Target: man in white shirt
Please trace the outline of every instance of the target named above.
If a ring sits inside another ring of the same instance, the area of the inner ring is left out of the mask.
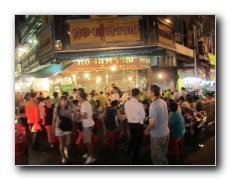
[[[81,107],[80,108],[80,117],[82,121],[83,133],[83,145],[84,143],[87,147],[87,149],[88,153],[84,155],[83,154],[83,158],[87,158],[84,164],[90,164],[92,163],[97,159],[93,157],[93,145],[91,141],[91,132],[95,123],[94,122],[92,117],[93,113],[91,104],[87,101],[87,94],[85,93],[81,93],[80,96]]]
[[[187,93],[188,95],[187,90],[186,92],[184,87],[181,87],[181,96],[185,97],[183,98],[186,99]]]
[[[140,97],[140,91],[138,88],[134,88],[133,90],[132,88],[132,98],[124,103],[125,111],[129,125],[129,129],[131,134],[131,136],[128,147],[126,151],[126,153],[129,155],[133,150],[132,159],[132,164],[138,164],[139,158],[139,154],[141,146],[142,141],[143,129],[143,122],[145,118],[145,111],[143,105],[138,100]]]
[[[173,99],[176,104],[177,102],[177,101],[179,98],[180,97],[176,88],[173,90]]]
[[[117,100],[120,101],[120,97],[118,93],[118,88],[115,86],[113,86],[113,91],[112,89],[113,93],[112,96],[111,101]]]

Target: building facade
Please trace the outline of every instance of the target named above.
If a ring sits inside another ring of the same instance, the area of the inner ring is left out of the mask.
[[[182,81],[184,71],[186,71],[190,65],[194,68],[194,47],[191,39],[193,36],[189,30],[188,23],[191,23],[191,17],[183,16],[118,16],[67,16],[31,16],[27,17],[26,22],[20,29],[21,39],[21,46],[27,47],[28,42],[30,48],[20,55],[21,73],[27,80],[31,81],[30,77],[41,78],[50,78],[43,84],[49,84],[49,91],[55,91],[57,90],[68,91],[75,87],[85,87],[87,92],[93,89],[101,90],[105,85],[117,84],[122,90],[127,91],[134,87],[140,87],[145,88],[151,84],[158,84],[163,89],[179,87]],[[40,82],[32,80],[33,88]],[[208,57],[207,61],[208,67],[210,66],[210,61]],[[207,50],[203,56],[209,53],[213,54]],[[31,41],[36,43],[30,44]]]

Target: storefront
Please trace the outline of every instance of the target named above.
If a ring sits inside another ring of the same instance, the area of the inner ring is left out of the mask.
[[[125,57],[120,57],[100,58],[96,58],[80,59],[75,62],[68,68],[58,75],[60,76],[56,78],[55,82],[59,82],[59,85],[63,85],[61,79],[65,78],[69,79],[69,84],[65,84],[74,87],[81,87],[85,88],[86,92],[89,92],[94,89],[98,91],[104,90],[105,86],[109,86],[111,88],[111,84],[115,84],[120,87],[122,91],[130,91],[131,88],[137,87],[141,87],[146,88],[147,75],[147,71],[150,67],[150,58],[146,56],[129,56]]]
[[[40,65],[50,64],[45,72],[40,71],[38,76],[32,72],[28,72],[25,74],[35,78],[49,78],[49,92],[60,91],[66,91],[70,92],[73,88],[84,87],[88,93],[93,89],[98,91],[103,90],[106,85],[111,88],[111,84],[116,84],[122,91],[128,91],[135,87],[140,87],[145,88],[152,83],[160,85],[162,89],[164,88],[172,88],[176,86],[176,67],[177,67],[175,39],[173,27],[164,21],[157,18],[157,16],[105,16],[100,16],[96,17],[91,15],[89,19],[66,19],[60,24],[55,24],[57,21],[47,24],[37,35],[39,43],[37,50],[37,56]],[[57,73],[48,73],[49,68],[59,65],[66,65],[69,64],[68,68]],[[158,72],[168,74],[159,79]],[[157,80],[155,77],[157,73]]]

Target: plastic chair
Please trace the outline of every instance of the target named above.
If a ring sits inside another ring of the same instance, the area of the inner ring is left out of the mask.
[[[119,138],[120,132],[121,131],[112,131],[106,130],[106,135],[108,139],[106,140],[104,140],[104,144],[107,146],[111,147],[111,149],[114,149],[116,147],[118,138]]]
[[[83,144],[83,132],[81,131],[79,131],[79,134],[77,139],[75,143],[77,146],[78,144],[79,149],[80,149],[84,150],[88,148],[85,146],[87,145]],[[94,133],[91,132],[91,141],[94,147],[98,144],[98,140],[96,136],[95,137]]]
[[[173,155],[176,160],[179,160],[180,155],[184,155],[183,139],[181,138],[171,138],[169,139],[168,148],[168,155]]]

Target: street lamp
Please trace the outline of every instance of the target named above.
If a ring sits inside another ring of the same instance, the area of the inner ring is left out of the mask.
[[[111,69],[113,71],[117,70],[116,69],[116,66],[112,66]]]
[[[164,90],[165,88],[165,79],[164,79],[162,74],[159,74],[158,76],[161,80],[163,77],[164,86]]]

